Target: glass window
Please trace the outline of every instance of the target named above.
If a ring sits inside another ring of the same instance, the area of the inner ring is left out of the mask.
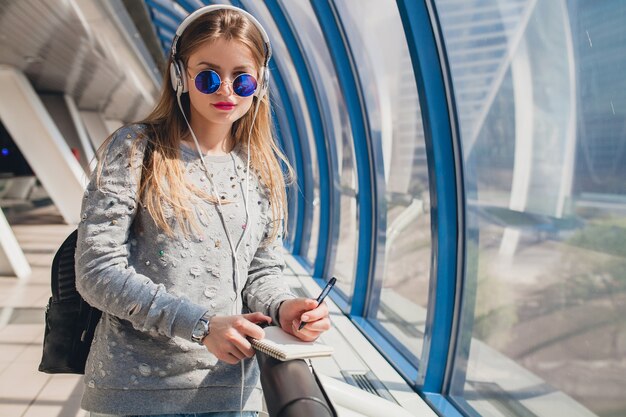
[[[467,223],[466,261],[459,340],[450,390],[451,397],[457,404],[485,416],[626,416],[626,223],[626,42],[626,3],[618,1],[582,1],[480,0],[456,2],[435,0],[450,62],[460,120],[465,176]],[[474,35],[473,27],[489,27],[489,45]],[[485,60],[497,61],[474,71],[468,67]]]
[[[333,144],[329,152],[333,153],[332,158],[333,195],[340,199],[339,210],[331,211],[334,215],[332,228],[337,231],[331,241],[330,254],[331,264],[327,266],[328,276],[337,276],[337,286],[347,298],[351,298],[354,279],[358,236],[357,206],[356,197],[357,193],[356,166],[354,159],[353,141],[345,102],[331,58],[315,14],[308,0],[291,0],[282,2],[284,9],[288,13],[294,27],[299,28],[297,33],[310,68],[314,69],[314,82],[318,93],[327,136]]]
[[[368,316],[379,329],[391,339],[401,342],[396,344],[415,365],[421,354],[428,300],[431,251],[430,200],[424,136],[417,90],[411,60],[396,3],[391,0],[369,0],[359,2],[359,8],[345,2],[336,3],[351,46],[364,90],[369,120],[374,132],[373,138],[379,137],[378,150],[383,156],[376,172],[385,188],[379,197],[385,200],[378,207],[386,211],[386,225],[382,230],[383,239],[377,243],[385,267],[371,296]]]
[[[275,23],[266,7],[261,2],[246,0],[243,2],[247,10],[256,17],[268,33],[273,51],[272,57],[280,71],[290,92],[291,100],[297,105],[295,114],[302,143],[301,147],[304,154],[299,156],[303,159],[296,162],[304,165],[304,173],[308,178],[304,178],[305,190],[301,190],[305,195],[305,208],[300,208],[305,210],[305,218],[302,235],[303,236],[302,251],[299,255],[303,256],[310,264],[314,264],[317,254],[317,244],[319,237],[319,220],[320,216],[319,197],[320,192],[318,159],[308,109],[300,83],[298,74],[293,64],[286,46]],[[295,216],[295,213],[290,213],[290,216]]]
[[[296,176],[298,168],[296,164],[300,163],[293,145],[293,141],[299,139],[292,136],[289,122],[285,110],[277,112],[275,108],[284,109],[286,104],[285,100],[280,96],[280,92],[276,86],[276,74],[273,74],[273,83],[271,83],[271,93],[274,104],[273,109],[273,121],[275,124],[275,129],[277,136],[277,141],[278,145],[292,165]],[[304,208],[298,208],[298,199],[299,187],[297,181],[287,189],[288,221],[286,227],[285,239],[282,241],[287,250],[293,251],[294,241],[296,231],[297,211]]]

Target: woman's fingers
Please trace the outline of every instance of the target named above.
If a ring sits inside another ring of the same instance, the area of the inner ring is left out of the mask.
[[[237,359],[237,361],[245,359],[247,356],[242,352],[238,349],[233,349],[229,354]]]
[[[264,330],[255,323],[269,323],[271,318],[260,313],[251,313],[237,316],[217,316],[212,319],[210,335],[205,338],[204,343],[208,350],[214,354],[219,359],[231,364],[236,363],[243,359],[252,357],[255,352],[252,346],[248,340],[249,337],[260,339],[264,338]]]
[[[301,329],[299,329],[299,322],[295,319],[292,324],[292,328],[293,334],[302,340],[307,341],[312,341],[317,339],[322,333],[326,331],[331,327],[329,318],[324,318],[313,322],[309,322]]]
[[[230,353],[226,353],[226,354],[220,357],[219,355],[218,358],[218,359],[223,361],[229,364],[233,365],[238,363],[240,359],[237,358],[234,354]]]
[[[327,331],[330,327],[329,313],[327,304],[324,302],[318,305],[316,299],[300,298],[286,300],[282,303],[280,309],[280,324],[283,329],[301,339],[308,341],[315,340],[322,332]],[[304,324],[301,330],[300,324]]]
[[[244,337],[250,337],[258,339],[262,339],[264,336],[264,330],[255,323],[271,323],[271,318],[260,313],[251,313],[249,314],[245,314],[241,316],[241,320],[236,320],[234,326]]]
[[[255,353],[254,349],[250,343],[246,338],[242,337],[234,342],[233,346],[236,350],[238,354],[237,356],[239,359],[243,359],[246,357],[252,357]]]
[[[321,334],[323,332],[312,331],[308,329],[305,327],[299,330],[298,331],[298,327],[294,325],[293,330],[295,336],[304,341],[313,341],[317,339]]]
[[[320,305],[308,311],[303,312],[300,318],[302,322],[314,322],[321,319],[327,317],[329,313],[327,305],[324,301]]]
[[[255,313],[250,313],[244,314],[240,317],[243,317],[253,323],[260,324],[265,323],[270,324],[272,319],[270,318],[272,317],[267,316],[262,313],[258,312],[253,312]]]
[[[323,332],[329,330],[331,326],[330,321],[328,318],[329,317],[325,317],[319,320],[311,321],[309,319],[305,325],[302,330],[307,329],[308,331],[317,332]]]

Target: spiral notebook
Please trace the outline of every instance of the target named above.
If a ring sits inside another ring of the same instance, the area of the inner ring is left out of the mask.
[[[264,327],[265,339],[251,339],[251,344],[255,349],[282,361],[297,359],[326,356],[330,356],[333,352],[333,347],[317,342],[305,342],[287,333],[277,326]]]

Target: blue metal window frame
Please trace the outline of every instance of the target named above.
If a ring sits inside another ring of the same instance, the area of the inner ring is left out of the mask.
[[[161,26],[157,26],[157,32],[165,56],[169,58],[169,54],[171,47],[172,40],[174,36],[175,32],[172,32]]]
[[[168,32],[175,33],[180,21],[178,17],[170,14],[164,13],[161,9],[157,8],[152,8],[151,11],[154,20],[159,22],[160,27],[166,29]]]
[[[336,8],[330,0],[311,0],[311,4],[317,17],[333,61],[345,99],[351,125],[357,169],[358,187],[358,211],[359,233],[354,287],[349,314],[353,317],[361,317],[365,315],[367,298],[372,274],[374,270],[376,254],[374,250],[375,211],[376,191],[374,186],[370,126],[366,111],[362,90],[356,71],[356,67],[340,20]],[[340,301],[335,295],[334,300]]]
[[[465,417],[455,406],[446,399],[446,397],[440,394],[430,393],[424,393],[423,396],[427,403],[437,411],[439,415],[446,417]]]
[[[377,314],[380,303],[380,298],[384,277],[384,271],[387,225],[386,179],[385,181],[381,131],[370,130],[369,152],[373,165],[372,171],[374,183],[375,197],[373,215],[375,216],[374,227],[374,250],[377,258],[371,267],[369,287],[365,303],[366,309],[364,317],[352,316],[353,321],[365,332],[367,337],[383,356],[388,359],[411,385],[416,385],[419,359],[416,352],[413,352],[379,322]],[[367,78],[361,80],[363,71],[376,71],[368,61],[359,63],[359,71],[358,78],[361,83],[368,83]],[[362,40],[358,36],[349,38],[350,47],[365,48],[368,45],[361,45]],[[364,110],[371,113],[370,104],[365,99],[364,104]],[[338,11],[346,9],[339,8]]]
[[[291,147],[295,156],[294,161],[292,161],[293,167],[296,172],[296,184],[294,184],[295,190],[290,190],[290,194],[294,197],[295,212],[292,210],[289,215],[295,217],[295,222],[293,232],[293,236],[289,237],[290,247],[287,248],[294,253],[298,253],[300,249],[300,243],[302,239],[302,229],[304,214],[304,206],[305,202],[303,193],[299,191],[304,189],[304,168],[301,162],[302,158],[302,152],[299,135],[295,120],[293,103],[289,94],[284,80],[280,72],[274,63],[270,61],[270,71],[272,75],[272,80],[271,84],[275,86],[280,97],[279,99],[282,104],[282,112],[284,112],[284,118],[287,124],[283,129],[289,131],[289,136],[292,140],[288,144],[284,136],[281,131],[281,124],[277,122],[277,132],[284,148]]]
[[[457,410],[452,407],[445,408],[437,396],[446,395],[452,364],[452,356],[455,346],[464,258],[464,222],[465,214],[462,176],[461,153],[452,84],[443,41],[434,7],[430,0],[420,2],[396,0],[407,39],[421,105],[431,188],[433,247],[428,312],[424,345],[417,384],[431,405],[446,416],[458,415]]]
[[[332,202],[330,191],[330,175],[329,158],[326,138],[324,134],[324,128],[316,92],[312,79],[312,73],[306,62],[298,40],[292,26],[287,18],[284,10],[277,0],[266,0],[265,4],[272,16],[278,28],[290,54],[293,63],[299,75],[300,82],[309,111],[309,115],[316,145],[320,186],[320,218],[317,253],[313,268],[313,278],[323,279],[324,269],[324,263],[328,250],[328,237],[330,233],[330,209]],[[306,235],[301,239],[309,239]],[[308,246],[300,244],[303,248]]]
[[[323,101],[321,97],[325,92],[320,90],[322,86],[316,82],[313,82],[313,87],[318,108],[320,111],[321,122],[324,130],[324,142],[326,146],[329,175],[329,215],[328,234],[325,254],[317,266],[319,273],[313,274],[319,285],[324,286],[330,275],[329,271],[335,260],[339,231],[340,207],[340,180],[338,177],[337,142],[333,140],[334,136],[332,129],[332,122],[329,115],[330,109],[323,105]],[[279,10],[270,9],[275,17],[282,13],[281,20],[283,17],[293,33],[299,49],[302,53],[304,61],[311,74],[314,73],[315,64],[311,60],[309,54],[307,54],[297,33],[294,29],[297,25],[293,21],[284,5],[285,2],[290,0],[266,0],[266,4],[273,3],[277,3]]]
[[[168,56],[173,38],[178,25],[186,17],[180,13],[180,11],[175,9],[171,1],[166,2],[162,0],[144,0],[152,21],[155,28],[155,31],[160,41],[164,53],[166,57]],[[171,21],[169,21],[159,18],[158,12],[165,17],[171,19]],[[176,22],[176,26],[172,28],[172,22]]]
[[[206,4],[207,3],[200,0],[176,0],[178,4],[184,8],[184,9],[190,13],[196,10],[201,7],[205,6]]]
[[[162,13],[170,18],[174,21],[180,23],[186,16],[181,13],[180,11],[173,7],[173,3],[171,1],[157,0],[145,0],[146,5],[152,9]],[[177,27],[173,27],[173,31],[175,31]]]

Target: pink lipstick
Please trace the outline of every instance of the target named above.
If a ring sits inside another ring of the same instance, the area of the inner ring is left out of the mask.
[[[216,108],[220,110],[228,111],[232,110],[235,106],[235,104],[231,102],[220,102],[216,103],[211,104]]]

